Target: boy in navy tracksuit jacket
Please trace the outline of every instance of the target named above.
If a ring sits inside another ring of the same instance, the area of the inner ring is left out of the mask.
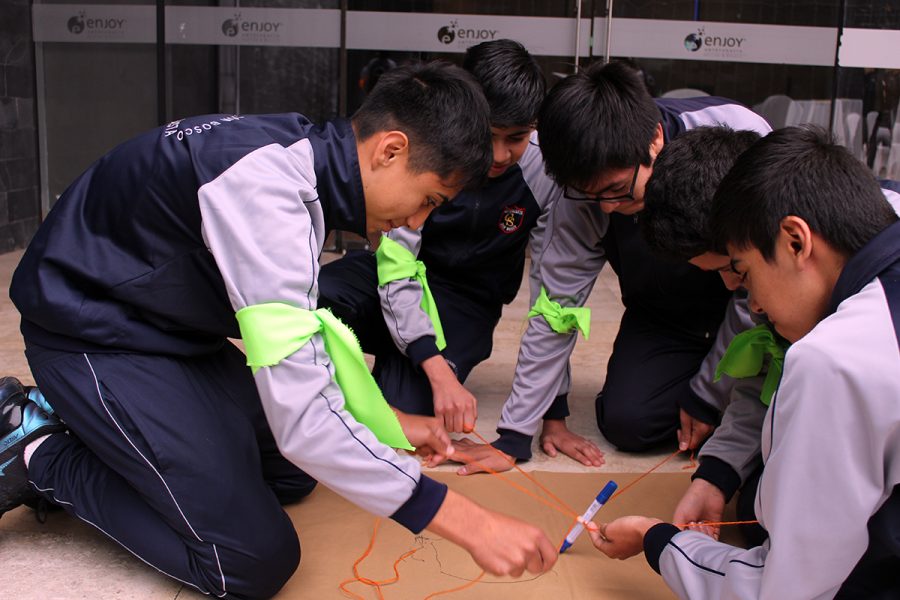
[[[596,546],[611,557],[624,558],[645,550],[647,559],[680,597],[801,598],[896,598],[900,593],[900,454],[900,326],[900,220],[869,171],[844,148],[833,144],[821,131],[787,127],[769,135],[741,156],[718,190],[711,216],[712,240],[719,253],[727,252],[756,312],[765,312],[776,331],[792,344],[786,353],[780,385],[771,400],[762,431],[763,471],[755,504],[756,514],[771,536],[763,545],[746,550],[720,543],[707,536],[643,517],[626,517],[595,528],[591,535]]]
[[[552,424],[576,458],[586,442],[565,428],[569,382],[568,362],[578,332],[551,324],[553,313],[579,314],[602,268],[608,261],[618,276],[625,309],[608,365],[605,384],[596,401],[597,422],[603,435],[621,450],[639,451],[673,439],[678,428],[684,448],[697,446],[724,406],[728,390],[705,376],[704,365],[717,363],[715,340],[731,294],[714,273],[705,273],[689,265],[674,265],[653,255],[640,236],[639,223],[645,185],[652,171],[653,161],[665,143],[698,126],[722,124],[763,135],[771,129],[761,117],[742,106],[723,98],[651,99],[638,75],[621,63],[594,66],[555,85],[542,106],[538,124],[542,152],[548,172],[564,189],[564,196],[551,207],[540,252],[533,257],[538,284],[545,292],[548,302],[536,307],[522,340],[512,390],[503,408],[495,447],[518,459],[530,458],[532,439],[543,421],[544,432]],[[467,449],[467,453],[494,469],[509,468],[489,449]]]
[[[323,337],[340,330],[317,305],[318,257],[329,229],[341,228],[361,234],[401,225],[420,226],[431,210],[486,173],[490,163],[488,107],[474,80],[455,66],[434,64],[407,67],[386,75],[351,122],[339,120],[317,127],[300,115],[233,116],[215,115],[179,120],[126,142],[98,161],[68,188],[36,235],[15,273],[9,294],[20,311],[29,366],[48,401],[38,410],[15,385],[2,385],[0,514],[37,492],[105,533],[158,570],[203,592],[221,597],[254,598],[274,595],[298,566],[299,544],[293,526],[279,504],[302,499],[319,480],[361,507],[418,531],[426,527],[466,547],[487,571],[513,574],[552,567],[554,550],[539,530],[481,508],[421,474],[418,462],[386,445],[385,440],[442,454],[453,450],[438,420],[392,412],[379,398],[367,394],[361,401],[381,413],[368,427],[356,419],[350,390],[334,381],[337,357],[324,351]],[[496,524],[513,534],[500,542],[473,538]],[[291,318],[275,325],[264,311],[276,308]],[[226,339],[244,337],[247,359]],[[69,431],[61,432],[53,410]]]
[[[390,403],[402,410],[418,414],[435,414],[443,420],[448,431],[467,431],[476,423],[477,401],[462,385],[472,368],[490,356],[493,332],[501,315],[502,305],[513,301],[521,283],[527,246],[537,255],[548,211],[562,192],[547,176],[533,130],[545,87],[539,66],[523,46],[511,40],[499,40],[476,45],[468,50],[463,64],[482,86],[491,108],[494,160],[486,186],[460,194],[453,203],[432,214],[421,230],[397,228],[386,236],[410,252],[427,270],[427,285],[434,297],[445,347],[433,322],[422,308],[423,284],[420,278],[406,276],[380,284],[375,261],[383,271],[383,248],[376,253],[357,253],[323,267],[320,282],[320,299],[354,328],[365,349],[376,356],[374,374]],[[589,454],[592,465],[602,465],[602,453],[591,444]]]

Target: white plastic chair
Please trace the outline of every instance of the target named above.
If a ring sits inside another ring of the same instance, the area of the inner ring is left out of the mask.
[[[865,159],[863,140],[862,121],[861,114],[853,112],[846,114],[844,120],[846,131],[846,146],[854,156],[861,160]]]
[[[867,139],[872,135],[874,127],[876,123],[878,115],[878,111],[871,111],[866,114],[866,127],[865,134]]]
[[[888,178],[887,172],[889,159],[891,151],[891,146],[883,144],[877,144],[872,167],[873,174],[878,178]]]
[[[885,174],[885,178],[895,180],[900,180],[900,143],[893,143],[891,147],[889,155],[886,162]]]
[[[755,112],[765,118],[773,129],[778,129],[784,127],[788,124],[788,116],[795,104],[793,99],[785,95],[773,95],[766,98],[763,102],[756,105],[752,108]]]

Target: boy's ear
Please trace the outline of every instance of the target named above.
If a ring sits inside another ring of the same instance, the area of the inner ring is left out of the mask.
[[[409,140],[405,133],[397,130],[393,130],[380,133],[378,141],[374,146],[372,160],[373,158],[373,168],[389,166],[393,162],[400,158],[404,157],[408,154],[409,146]]]
[[[799,217],[791,215],[786,217],[781,221],[779,235],[779,243],[785,245],[789,257],[796,263],[802,267],[809,259],[812,253],[814,240],[813,239],[812,232],[805,220]]]
[[[655,133],[650,145],[650,153],[653,159],[660,153],[664,144],[664,136],[662,124],[658,122]]]

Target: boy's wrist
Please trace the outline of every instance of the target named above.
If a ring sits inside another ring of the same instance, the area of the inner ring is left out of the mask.
[[[433,387],[441,387],[458,382],[455,372],[445,358],[442,355],[438,354],[427,358],[420,363],[420,367]]]

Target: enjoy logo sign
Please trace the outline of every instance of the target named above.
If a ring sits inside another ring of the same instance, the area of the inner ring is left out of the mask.
[[[75,15],[69,18],[66,24],[67,28],[72,34],[79,35],[83,33],[105,35],[121,35],[128,21],[124,18],[106,17],[89,17],[84,9]]]
[[[232,18],[226,19],[221,26],[222,33],[226,36],[233,38],[241,35],[242,41],[255,42],[271,42],[278,38],[283,27],[283,23],[280,21],[257,19],[242,19],[241,13],[235,13]]]
[[[467,47],[482,42],[497,39],[498,30],[478,27],[459,27],[459,20],[452,20],[449,26],[444,26],[440,27],[437,33],[437,37],[440,42],[444,44],[449,45],[456,41],[459,46]]]
[[[696,33],[691,33],[686,36],[683,43],[686,50],[690,52],[697,52],[702,50],[705,56],[723,58],[733,58],[741,55],[747,38],[743,37],[726,35],[718,32],[707,34],[705,28],[699,28]]]

